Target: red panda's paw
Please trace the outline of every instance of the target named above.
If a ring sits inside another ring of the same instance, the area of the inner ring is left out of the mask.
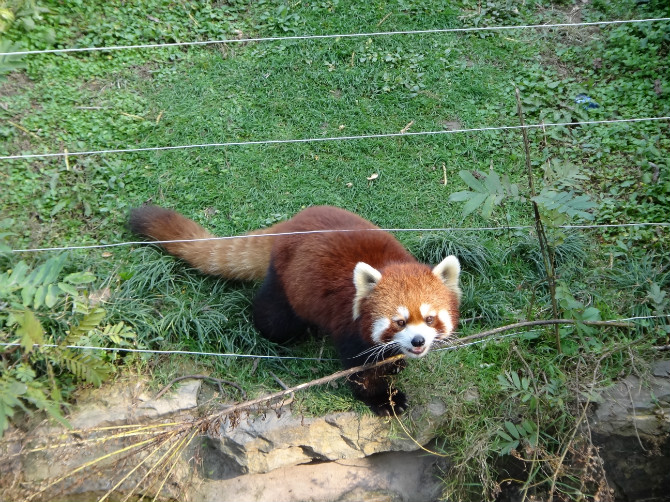
[[[408,407],[409,403],[406,395],[396,389],[391,389],[390,395],[379,396],[366,400],[366,403],[375,414],[381,417],[391,417],[401,415]]]

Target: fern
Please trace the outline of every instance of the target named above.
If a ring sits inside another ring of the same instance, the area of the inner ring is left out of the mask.
[[[61,346],[76,345],[82,337],[98,327],[104,318],[106,313],[105,310],[99,307],[96,307],[85,313],[84,317],[80,319],[78,325],[71,328],[69,333],[61,345]]]
[[[77,379],[99,386],[112,372],[114,368],[107,355],[99,351],[71,349],[67,346],[86,344],[99,346],[114,345],[133,345],[135,332],[122,322],[114,325],[104,325],[105,310],[97,306],[90,306],[82,288],[95,280],[95,276],[86,270],[63,275],[67,255],[57,255],[32,268],[23,261],[16,263],[13,268],[0,273],[0,322],[2,340],[19,342],[19,349],[8,347],[2,354],[0,369],[0,435],[5,431],[17,408],[29,412],[34,409],[42,410],[61,423],[68,425],[60,411],[60,404],[63,398],[58,380],[69,373]],[[51,338],[61,341],[56,347],[43,346]]]
[[[111,365],[90,353],[83,352],[78,349],[64,349],[53,354],[53,359],[59,366],[64,366],[74,375],[78,378],[98,386],[107,378],[112,371]]]

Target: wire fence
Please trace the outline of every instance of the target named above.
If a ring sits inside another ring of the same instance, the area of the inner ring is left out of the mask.
[[[78,350],[98,350],[108,352],[141,353],[163,355],[176,355],[222,357],[229,358],[254,359],[298,360],[309,361],[336,361],[340,359],[330,358],[269,355],[234,353],[226,353],[195,351],[146,349],[122,347],[108,347],[81,345],[73,345],[61,346],[57,344],[46,344],[33,344],[32,348],[64,348]],[[537,332],[537,328],[505,334],[496,334],[480,339],[461,344],[458,343],[458,339],[454,339],[451,345],[434,349],[430,352],[452,351],[469,346]],[[661,315],[640,316],[607,320],[606,323],[619,323],[623,322],[670,318],[670,314]],[[5,347],[17,347],[22,345],[18,342],[2,342],[0,346]]]
[[[144,49],[153,48],[184,47],[223,44],[240,44],[270,42],[276,41],[281,42],[303,40],[341,39],[354,38],[364,38],[384,36],[455,33],[498,31],[532,29],[546,29],[569,28],[658,22],[669,21],[668,17],[657,18],[568,23],[554,23],[523,25],[489,26],[479,27],[447,28],[416,30],[384,31],[377,32],[287,36],[271,37],[238,38],[201,41],[126,45],[94,47],[52,49],[0,52],[0,56],[19,56],[43,54],[56,54],[86,52]]]
[[[384,228],[362,229],[330,229],[306,231],[284,232],[257,234],[249,234],[191,239],[158,240],[152,241],[129,241],[116,243],[37,248],[11,249],[10,252],[15,253],[48,252],[78,250],[99,249],[121,247],[136,245],[148,245],[216,241],[236,239],[246,239],[301,235],[339,233],[364,232],[432,232],[471,231],[469,232],[492,231],[530,230],[536,227],[529,225],[522,225],[518,226],[470,227],[415,228]],[[557,228],[565,229],[592,229],[638,227],[669,227],[670,223],[666,222],[642,222],[640,223],[605,224],[581,225],[562,225]]]
[[[89,155],[149,152],[201,148],[266,145],[272,145],[360,140],[395,138],[402,137],[433,136],[461,133],[542,129],[556,127],[570,127],[590,125],[601,125],[645,122],[666,121],[670,120],[670,116],[652,117],[566,122],[531,124],[508,126],[496,126],[475,128],[447,129],[435,131],[418,131],[414,132],[406,131],[395,133],[368,134],[351,136],[317,137],[308,138],[263,140],[249,141],[236,141],[216,143],[196,144],[116,149],[93,150],[85,151],[28,154],[0,156],[0,160],[9,160],[62,157],[64,158]]]
[[[223,142],[217,143],[176,145],[137,148],[107,149],[69,152],[37,153],[0,156],[0,160],[13,160],[51,158],[64,158],[91,155],[149,152],[201,148],[219,148],[236,146],[271,145],[376,139],[443,135],[447,134],[539,129],[555,127],[566,127],[664,121],[670,120],[670,116],[658,116],[621,119],[581,121],[565,123],[551,123],[454,129],[448,130],[369,134],[346,136]],[[0,52],[0,57],[126,50],[154,49],[224,44],[235,44],[308,40],[365,38],[384,36],[417,35],[535,29],[558,29],[638,23],[670,22],[670,17],[659,18],[570,23],[454,28],[315,35],[245,38],[153,44],[121,45],[116,46],[72,48]],[[124,246],[264,237],[320,233],[362,231],[358,230],[318,230],[316,231],[218,237],[202,239],[192,239],[157,241],[130,241],[117,243],[36,248],[12,249],[11,253],[19,253],[98,249]],[[315,361],[334,360],[317,357],[306,357],[168,350],[159,350],[119,347],[107,347],[68,345],[67,349],[86,350],[97,350],[118,352],[263,359],[291,359]],[[364,231],[410,232],[455,231],[485,231],[530,230],[532,225],[517,226],[428,228],[396,228],[372,229]],[[563,225],[563,229],[592,229],[654,226],[659,227],[670,226],[668,222],[641,222],[639,223],[584,225]],[[465,344],[439,348],[434,351],[454,350],[467,346],[529,333],[529,331],[520,331],[478,340]],[[670,317],[669,315],[644,316],[613,320],[611,322],[650,320]],[[34,347],[53,348],[60,346],[55,344],[35,344]],[[21,345],[18,343],[0,343],[0,346],[11,347]]]

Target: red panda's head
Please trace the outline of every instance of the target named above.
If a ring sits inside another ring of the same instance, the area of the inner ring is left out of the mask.
[[[391,264],[380,271],[361,261],[354,268],[354,281],[356,292],[353,308],[354,319],[359,319],[363,335],[373,345],[394,344],[398,351],[409,357],[422,357],[427,353],[434,342],[452,336],[458,322],[461,291],[458,285],[460,266],[458,259],[454,256],[449,256],[431,270],[428,266],[415,263]]]

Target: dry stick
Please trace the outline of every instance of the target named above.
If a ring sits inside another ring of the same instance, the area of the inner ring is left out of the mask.
[[[90,443],[104,443],[116,439],[124,439],[135,436],[139,436],[158,435],[165,434],[165,431],[156,431],[140,432],[132,431],[130,432],[124,432],[105,437],[97,438],[79,439],[75,441],[52,444],[21,451],[17,453],[6,455],[5,458],[27,455],[32,453],[54,449],[70,447],[78,447]],[[179,423],[171,425],[183,425],[183,423]]]
[[[477,334],[459,338],[454,341],[454,346],[465,343],[484,338],[503,332],[518,329],[523,327],[527,327],[547,325],[574,324],[580,323],[585,325],[606,327],[607,326],[631,328],[635,326],[633,323],[622,322],[598,321],[579,321],[572,319],[552,319],[548,320],[528,321],[511,324],[504,326],[481,332]]]
[[[179,444],[177,448],[170,457],[170,460],[174,455],[175,459],[170,468],[163,479],[152,501],[155,502],[162,491],[165,484],[170,476],[171,473],[177,464],[179,459],[179,455],[191,442],[196,435],[198,429],[196,428],[191,435],[185,445],[186,435]]]
[[[338,379],[349,376],[355,373],[376,368],[396,361],[405,358],[403,353],[375,363],[371,363],[343,370],[324,377],[300,384],[296,386],[228,407],[214,414],[199,420],[195,425],[201,425],[207,422],[224,416],[228,414],[247,409],[261,403],[312,387],[325,384]],[[580,322],[585,325],[600,326],[633,327],[632,323],[611,322],[603,321],[578,321],[571,319],[552,319],[535,321],[521,322],[497,328],[466,337],[460,338],[454,341],[454,347],[458,347],[459,343],[468,342],[486,337],[506,331],[517,329],[521,327],[564,324],[576,324]]]
[[[533,207],[536,230],[547,277],[549,287],[553,314],[556,319],[559,315],[556,294],[554,262],[554,257],[548,245],[547,238],[541,218],[538,205],[535,201],[531,201]],[[535,197],[535,192],[530,153],[530,146],[527,129],[525,128],[525,124],[519,89],[515,88],[516,99],[517,103],[517,109],[520,121],[524,147],[526,168],[528,175],[529,186],[531,198]],[[562,353],[559,329],[555,326],[554,331],[558,353]]]
[[[147,456],[138,463],[129,471],[112,487],[97,501],[100,502],[104,502],[118,488],[136,471],[146,463],[152,457],[159,452],[161,447],[166,443],[174,438],[174,437],[179,433],[175,432],[162,440]]]
[[[183,427],[182,430],[189,428],[193,431],[188,441],[187,446],[201,428],[211,422],[228,414],[247,409],[264,402],[291,394],[295,392],[319,385],[363,371],[376,368],[404,358],[403,353],[378,362],[366,364],[340,371],[324,377],[300,384],[294,387],[290,388],[252,400],[237,404],[191,423],[179,422],[173,423]],[[577,324],[574,319],[554,319],[546,320],[522,322],[504,326],[456,340],[461,343],[488,337],[502,332],[516,329],[523,327],[558,324]],[[67,477],[108,458],[144,445],[156,440],[158,438],[151,438],[105,455],[88,462],[50,483],[29,497],[29,501],[52,486],[62,481]],[[603,321],[582,321],[584,325],[603,326],[634,327],[632,323],[611,322]],[[157,493],[161,491],[164,484],[175,465],[175,461],[166,476]],[[123,428],[133,426],[116,426],[109,429]],[[173,431],[171,438],[180,431]],[[156,427],[159,427],[172,424],[162,424]],[[180,445],[186,440],[184,436]]]
[[[165,459],[177,446],[182,444],[175,441],[159,459],[151,466],[140,480],[136,483],[134,488],[128,492],[128,493],[121,502],[126,502],[132,497],[135,492],[141,485],[151,474],[155,468],[162,464]],[[162,443],[157,449],[161,447],[161,446],[166,443]],[[183,436],[186,437],[186,435]]]
[[[147,444],[155,440],[155,438],[151,438],[123,448],[97,458],[91,461],[85,463],[75,469],[71,470],[66,474],[49,483],[41,489],[28,497],[27,500],[31,500],[40,494],[45,492],[49,488],[59,483],[68,477],[73,475],[80,471],[98,463],[104,460]]]
[[[539,393],[536,384],[536,380],[532,370],[517,347],[513,345],[513,349],[526,369],[530,377],[530,379],[535,395],[539,395]],[[532,461],[533,463],[528,478],[524,484],[522,492],[522,502],[525,502],[527,498],[527,494],[530,487],[531,480],[537,459],[537,448],[533,448],[533,457]],[[539,413],[540,409],[537,405],[535,410],[536,420],[536,425],[537,427],[535,435],[535,445],[539,444],[539,438],[540,420]]]
[[[346,369],[324,377],[300,384],[296,386],[235,405],[226,408],[219,412],[199,420],[196,424],[200,425],[217,418],[223,417],[225,415],[250,408],[258,404],[302,390],[327,383],[331,381],[351,375],[355,373],[379,367],[404,358],[404,354],[399,354],[379,362],[367,364]]]

